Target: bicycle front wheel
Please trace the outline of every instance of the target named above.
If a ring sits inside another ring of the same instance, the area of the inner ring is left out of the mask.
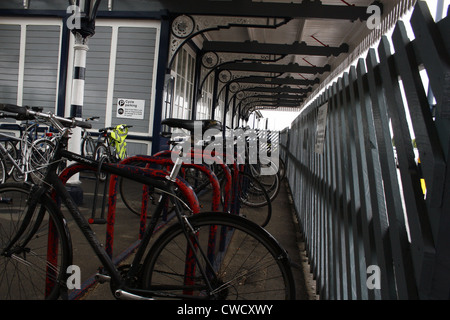
[[[154,291],[155,295],[203,299],[236,300],[247,299],[254,300],[295,299],[295,289],[291,267],[287,254],[273,237],[262,228],[250,221],[241,217],[223,213],[200,213],[187,219],[191,234],[187,238],[180,224],[173,225],[164,232],[151,248],[144,264],[142,278],[143,289]]]
[[[36,140],[31,144],[29,154],[29,163],[30,175],[34,183],[39,183],[43,179],[46,173],[47,168],[51,159],[56,148],[55,144],[50,140],[46,138],[42,138]]]
[[[59,297],[61,288],[65,288],[66,270],[71,263],[70,238],[64,226],[62,215],[48,196],[42,196],[31,218],[27,216],[27,201],[31,190],[29,184],[11,183],[0,185],[0,300],[24,300],[55,299]],[[27,227],[21,232],[19,231],[23,226]],[[23,222],[30,218],[28,223]]]

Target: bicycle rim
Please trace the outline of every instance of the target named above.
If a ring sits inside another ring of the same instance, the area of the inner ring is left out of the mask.
[[[209,264],[202,258],[194,259],[192,251],[188,249],[188,243],[180,225],[175,225],[168,229],[157,241],[150,251],[144,264],[142,288],[146,290],[154,290],[169,295],[177,294],[197,298],[228,300],[240,300],[244,299],[259,300],[276,300],[295,299],[295,290],[291,267],[286,253],[273,238],[263,229],[250,221],[240,217],[222,213],[201,213],[188,219],[196,233],[195,240],[196,252],[200,257],[202,251],[208,256]]]
[[[1,142],[3,143],[6,150],[13,160],[9,159],[6,155],[4,157],[6,170],[7,172],[7,177],[10,176],[15,168],[12,161],[16,161],[18,158],[18,152],[13,142],[8,140]]]
[[[142,211],[146,212],[147,217],[149,218],[155,207],[160,196],[160,193],[155,191],[151,186],[146,186],[136,181],[122,177],[119,177],[119,189],[122,201],[129,210],[134,214],[140,216]]]
[[[6,255],[4,251],[14,237],[22,224],[25,215],[30,188],[27,184],[8,183],[0,186],[0,272],[0,300],[24,300],[57,299],[60,294],[60,289],[65,286],[66,270],[71,260],[69,237],[62,220],[55,206],[47,196],[42,197],[26,230]]]
[[[268,194],[265,189],[260,183],[259,181],[252,176],[245,173],[240,173],[238,189],[239,193],[239,199],[240,203],[239,210],[239,215],[244,217],[254,222],[263,227],[264,227],[270,222],[272,211],[272,204]]]
[[[106,163],[111,162],[109,154],[108,149],[106,146],[101,144],[96,147],[94,154],[94,159],[98,161],[104,162]],[[98,179],[102,182],[106,180],[107,177],[107,173],[103,171],[99,171],[98,173],[97,171]]]
[[[7,178],[6,166],[5,163],[3,159],[0,159],[0,182],[1,184],[5,183],[5,182]]]
[[[82,155],[90,158],[94,158],[95,152],[95,143],[92,138],[88,137],[87,137],[83,140],[81,150],[82,151]]]
[[[56,147],[54,143],[48,139],[43,138],[35,141],[31,144],[30,149],[29,159],[30,175],[33,182],[38,183],[44,178],[47,168],[52,157]]]

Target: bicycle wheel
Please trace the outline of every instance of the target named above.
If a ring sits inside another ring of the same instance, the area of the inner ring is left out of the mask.
[[[4,158],[7,172],[7,177],[9,177],[12,173],[12,172],[15,168],[13,164],[13,161],[18,159],[18,152],[17,150],[14,142],[10,140],[6,140],[1,143],[3,143],[6,150],[13,160],[12,160],[10,160],[5,154]]]
[[[30,176],[34,183],[38,183],[44,178],[50,159],[51,159],[56,148],[55,144],[50,140],[46,138],[36,139],[30,146],[29,160],[29,164]]]
[[[96,148],[94,154],[94,158],[95,160],[107,163],[110,162],[110,155],[107,146],[103,145],[104,144],[99,144]],[[107,177],[107,173],[102,171],[97,172],[97,174],[100,181],[105,181]]]
[[[286,166],[284,161],[280,158],[279,159],[279,177],[281,182],[286,176]]]
[[[279,192],[281,186],[280,183],[280,177],[277,171],[276,166],[272,164],[273,165],[267,166],[259,166],[250,165],[249,170],[250,174],[259,181],[264,188],[268,194],[271,201],[275,199]],[[266,173],[262,174],[262,169],[264,169]]]
[[[27,228],[9,250],[5,251],[12,240],[16,235],[26,216],[27,202],[31,189],[29,184],[13,183],[8,183],[0,186],[0,296],[0,300],[51,299],[57,299],[60,294],[60,290],[65,287],[66,272],[67,268],[71,263],[70,238],[64,226],[62,215],[50,198],[45,195],[41,197]]]
[[[272,210],[272,205],[269,196],[264,187],[257,179],[250,175],[245,173],[240,173],[239,176],[238,190],[239,208],[239,215],[240,215],[254,222],[264,228],[270,221]]]
[[[157,291],[168,296],[178,294],[193,298],[232,300],[250,299],[254,300],[295,299],[295,288],[292,271],[287,254],[272,236],[263,229],[252,222],[240,217],[228,214],[227,213],[201,213],[188,218],[189,229],[196,233],[189,236],[196,249],[195,253],[199,259],[194,258],[186,237],[180,224],[173,225],[162,234],[149,251],[143,266],[142,281],[143,289]]]
[[[2,184],[6,182],[7,176],[7,171],[5,162],[2,154],[0,154],[0,184]]]
[[[95,148],[96,144],[94,140],[93,140],[91,136],[87,136],[89,137],[84,138],[82,142],[81,149],[82,155],[90,158],[94,158],[95,152]]]
[[[154,187],[148,186],[144,186],[143,184],[133,180],[122,177],[119,178],[119,190],[121,198],[126,207],[134,214],[140,216],[143,208],[147,211],[147,217],[150,217],[153,210],[156,205],[159,198],[161,194],[154,189]],[[130,165],[145,167],[146,163],[140,162],[130,163]]]

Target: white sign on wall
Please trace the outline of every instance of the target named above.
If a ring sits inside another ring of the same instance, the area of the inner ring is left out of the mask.
[[[326,132],[327,120],[328,103],[325,104],[319,108],[318,112],[317,121],[316,134],[315,149],[315,153],[322,154],[323,154],[325,137]]]
[[[117,101],[117,112],[116,116],[119,118],[136,119],[144,119],[145,100],[140,100],[120,98]]]

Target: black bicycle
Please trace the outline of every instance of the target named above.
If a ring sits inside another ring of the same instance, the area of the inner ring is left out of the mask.
[[[254,223],[238,216],[216,212],[193,214],[198,205],[194,192],[177,176],[182,164],[181,158],[177,159],[170,173],[163,171],[123,165],[98,162],[66,150],[71,126],[89,127],[86,123],[33,111],[23,107],[0,104],[0,111],[9,112],[21,118],[40,117],[48,119],[61,133],[47,171],[40,184],[5,184],[0,187],[0,284],[0,299],[47,299],[66,298],[70,292],[67,283],[68,276],[67,268],[72,265],[72,245],[69,231],[61,210],[53,199],[59,199],[65,206],[102,265],[99,277],[109,280],[113,296],[123,299],[140,299],[163,298],[204,300],[217,299],[295,299],[295,291],[292,271],[287,253],[269,233]],[[161,196],[130,265],[119,267],[114,264],[56,173],[59,161],[64,158],[96,171],[99,165],[108,173],[134,179],[160,190]],[[149,243],[167,200],[174,204],[175,214],[172,222],[153,244]]]

